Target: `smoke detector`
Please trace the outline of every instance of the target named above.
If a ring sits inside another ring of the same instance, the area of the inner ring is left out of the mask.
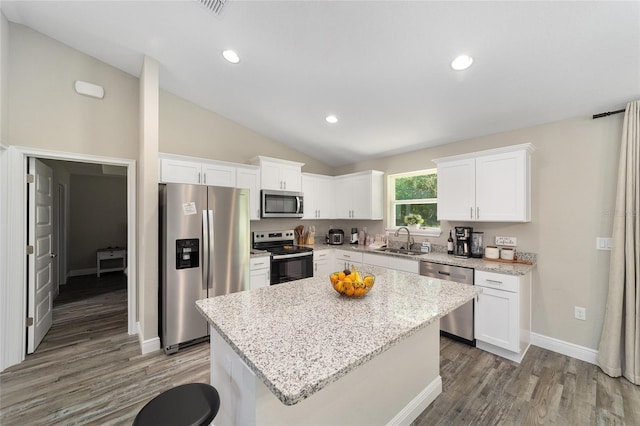
[[[220,15],[221,12],[228,0],[195,0],[197,1],[216,15]]]

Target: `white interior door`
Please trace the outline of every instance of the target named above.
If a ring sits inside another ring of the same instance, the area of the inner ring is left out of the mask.
[[[53,176],[52,169],[40,161],[34,158],[29,158],[29,174],[34,176],[34,181],[28,185],[29,211],[28,210],[29,245],[33,247],[33,253],[28,256],[28,317],[33,319],[32,323],[27,328],[27,353],[33,353],[51,327],[52,321],[52,291],[54,287],[54,280],[52,259],[56,256],[53,252]]]

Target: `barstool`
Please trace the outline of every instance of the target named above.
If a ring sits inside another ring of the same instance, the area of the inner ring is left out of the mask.
[[[189,426],[200,426],[209,425],[215,417],[220,407],[220,399],[217,390],[212,386],[202,383],[191,383],[174,387],[160,394],[147,403],[139,412],[133,422],[133,426],[152,426],[167,425],[176,426],[180,425]]]

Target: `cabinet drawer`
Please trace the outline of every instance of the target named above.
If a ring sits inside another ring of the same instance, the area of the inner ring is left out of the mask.
[[[317,260],[326,259],[330,257],[329,254],[330,254],[329,250],[314,250],[313,254],[314,260]]]
[[[355,252],[350,252],[339,250],[335,253],[336,259],[345,260],[353,262],[362,263],[363,259],[363,255],[360,251],[360,253],[353,251]]]
[[[475,285],[497,289],[517,293],[519,292],[520,280],[518,276],[501,274],[483,271],[475,271]]]
[[[260,257],[251,258],[250,261],[250,269],[253,270],[259,269],[270,268],[270,257],[268,256],[262,256]]]

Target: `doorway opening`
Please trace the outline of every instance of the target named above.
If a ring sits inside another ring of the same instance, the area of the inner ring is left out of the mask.
[[[35,199],[34,206],[29,205],[28,240],[34,247],[34,254],[28,258],[29,268],[27,290],[28,300],[27,311],[34,325],[28,330],[27,354],[36,352],[41,342],[43,350],[50,350],[116,331],[126,331],[127,296],[126,257],[127,233],[127,167],[70,161],[29,158],[29,167],[34,183],[29,189],[29,203]],[[51,192],[47,206],[47,198],[41,195]],[[47,235],[43,235],[43,228],[49,230]],[[47,312],[51,317],[46,322]]]
[[[24,361],[26,356],[27,336],[26,318],[29,323],[27,312],[27,293],[24,286],[27,281],[27,257],[23,248],[29,250],[27,236],[27,197],[25,189],[25,177],[28,173],[27,160],[31,157],[47,160],[58,160],[104,166],[118,166],[126,169],[126,252],[125,259],[127,267],[126,280],[127,305],[126,314],[127,331],[129,335],[138,335],[137,312],[137,266],[135,261],[137,257],[136,234],[136,160],[60,152],[14,146],[10,146],[2,154],[2,160],[6,167],[7,184],[5,188],[7,204],[10,208],[5,209],[6,227],[5,261],[6,271],[5,276],[6,284],[0,293],[4,296],[0,299],[0,315],[3,325],[0,329],[0,370]],[[70,201],[69,191],[66,187],[67,205]],[[140,341],[141,350],[144,342]],[[71,259],[67,258],[67,265]],[[67,234],[69,230],[67,222]]]

